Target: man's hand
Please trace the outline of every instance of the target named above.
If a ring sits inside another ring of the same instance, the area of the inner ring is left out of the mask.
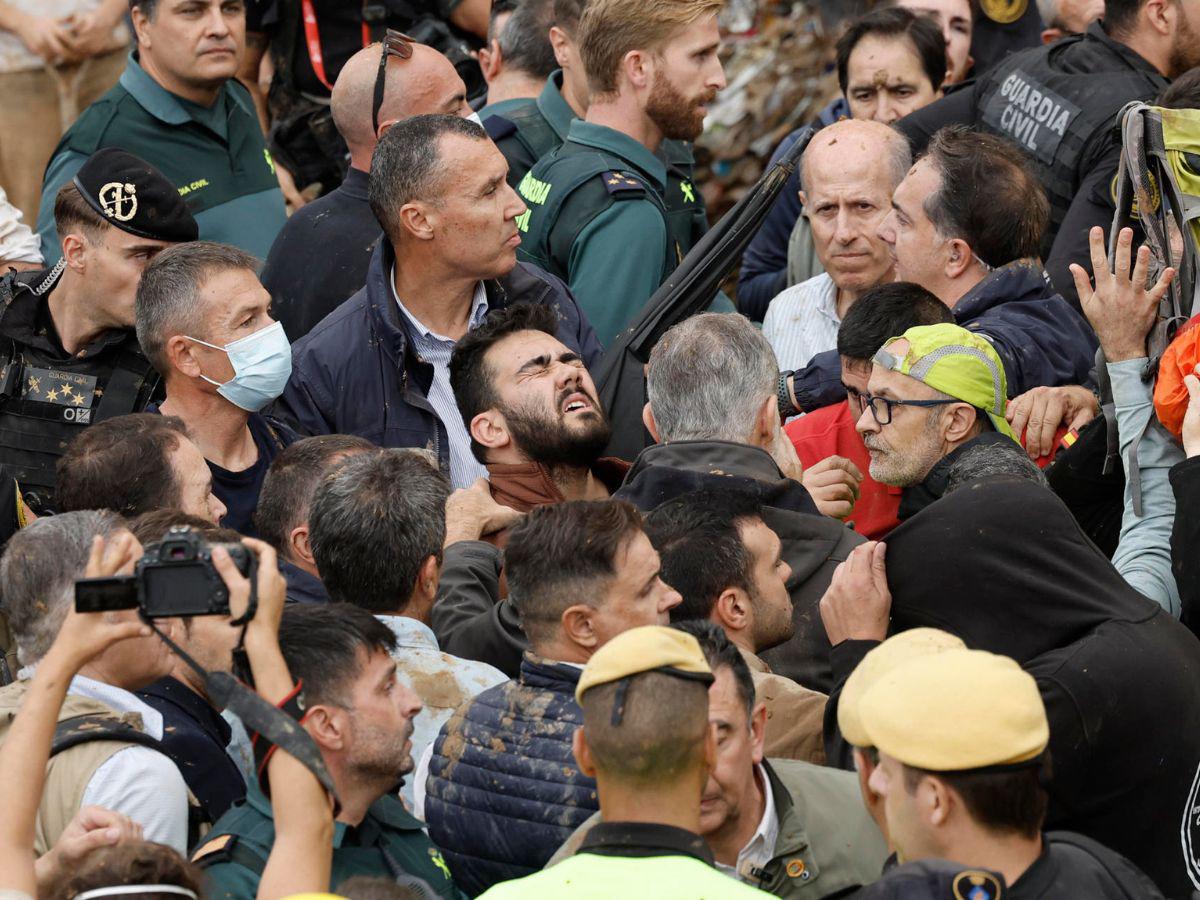
[[[831,645],[836,645],[846,640],[870,640],[883,641],[886,637],[892,599],[887,583],[885,561],[886,545],[879,542],[867,542],[855,548],[848,557],[835,571],[829,587],[819,603],[820,613]]]
[[[778,426],[775,432],[775,436],[769,452],[784,476],[798,482],[803,482],[804,470],[794,445],[782,427]]]
[[[257,609],[248,626],[247,638],[252,631],[276,641],[286,597],[286,581],[279,569],[277,555],[273,547],[260,540],[243,537],[242,544],[257,555]],[[221,547],[215,547],[212,554],[213,564],[229,591],[230,617],[236,620],[245,614],[249,602],[250,582],[240,572],[227,551]]]
[[[283,167],[279,160],[275,160],[275,177],[279,184],[279,188],[283,193],[284,202],[291,207],[293,213],[308,202],[296,185],[296,179],[292,177],[292,173]]]
[[[1077,384],[1057,387],[1036,387],[1007,403],[1006,418],[1020,441],[1024,434],[1024,444],[1030,459],[1034,460],[1052,453],[1054,437],[1060,425],[1065,425],[1069,429],[1081,429],[1093,420],[1098,413],[1096,396],[1088,389]]]
[[[104,9],[104,4],[87,14],[69,17],[61,23],[71,36],[71,50],[77,59],[84,59],[96,56],[105,51],[114,48],[113,33],[120,20],[120,14],[115,20],[109,9]],[[117,7],[119,13],[121,8]]]
[[[1150,249],[1144,245],[1139,248],[1131,275],[1130,263],[1133,234],[1132,229],[1124,228],[1119,234],[1114,257],[1115,269],[1110,272],[1105,250],[1103,229],[1095,226],[1089,234],[1090,250],[1096,288],[1091,287],[1086,271],[1079,264],[1071,264],[1070,268],[1084,312],[1095,331],[1108,362],[1118,362],[1147,356],[1146,337],[1156,321],[1158,306],[1174,278],[1177,271],[1169,266],[1150,290],[1145,289],[1150,259]]]
[[[1194,373],[1184,377],[1184,381],[1189,393],[1189,402],[1182,426],[1182,440],[1186,456],[1190,458],[1200,455],[1200,377],[1200,365],[1196,365]]]
[[[26,14],[19,20],[15,32],[29,50],[51,65],[58,65],[77,60],[73,44],[74,40],[68,25],[53,18]]]
[[[39,888],[45,888],[52,881],[81,864],[92,852],[101,848],[141,840],[143,836],[142,826],[120,813],[96,806],[84,806],[79,809],[63,831],[55,845],[35,862],[36,875]]]
[[[446,525],[445,548],[456,542],[467,540],[477,540],[484,535],[490,534],[511,526],[523,515],[512,508],[499,504],[492,498],[488,481],[480,476],[469,488],[455,490],[446,503]]]
[[[863,479],[862,473],[852,461],[839,456],[830,456],[804,471],[801,480],[822,514],[837,519],[844,520],[850,515],[860,495],[860,486]]]

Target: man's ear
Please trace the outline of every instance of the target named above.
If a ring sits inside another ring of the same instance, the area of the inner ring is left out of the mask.
[[[961,239],[956,238],[949,240],[947,248],[947,256],[945,272],[947,278],[952,280],[960,277],[975,264],[975,258],[969,245]]]
[[[130,10],[130,16],[134,29],[137,42],[139,49],[150,49],[152,45],[150,37],[149,27],[150,21],[140,6],[133,6]]]
[[[781,425],[779,418],[778,405],[776,397],[772,395],[765,398],[761,403],[755,416],[752,433],[748,437],[748,443],[770,450],[774,443],[776,431]]]
[[[620,61],[618,70],[636,91],[644,91],[652,87],[655,71],[655,65],[653,55],[637,48],[626,53]]]
[[[650,403],[648,402],[643,406],[642,420],[647,430],[656,444],[662,443]]]
[[[419,203],[408,203],[403,205],[399,211],[398,218],[400,227],[417,240],[432,240],[435,235],[435,228],[425,204]]]
[[[937,778],[925,777],[919,782],[916,794],[918,806],[921,814],[932,827],[944,826],[949,822],[952,806],[955,800],[954,794],[944,782]]]
[[[569,64],[569,54],[568,49],[570,45],[571,41],[563,29],[556,25],[549,28],[549,39],[552,46],[557,63],[560,68],[564,67]]]
[[[307,707],[303,728],[307,730],[320,749],[337,752],[347,749],[349,738],[348,727],[349,723],[344,711],[331,706],[318,704]]]
[[[419,570],[415,589],[415,593],[421,594],[421,599],[430,606],[436,596],[440,577],[441,564],[437,555],[430,555],[422,564]]]
[[[594,626],[593,617],[596,610],[585,604],[577,604],[568,608],[562,613],[561,620],[563,630],[568,640],[581,647],[590,650],[596,649],[599,639]]]
[[[69,233],[61,239],[62,256],[68,266],[75,271],[82,272],[86,266],[87,241],[81,235],[74,233]]]
[[[315,558],[312,553],[311,543],[308,523],[306,522],[293,528],[288,537],[288,548],[292,556],[316,568]]]
[[[749,628],[752,622],[752,613],[748,596],[745,591],[739,588],[730,587],[721,593],[714,604],[710,618],[724,629],[730,631],[743,631]]]
[[[761,763],[764,756],[765,738],[765,731],[767,723],[767,711],[765,703],[757,702],[752,711],[750,721],[752,740],[752,757],[755,764]]]
[[[468,430],[472,438],[481,445],[489,449],[500,449],[513,443],[504,415],[498,409],[490,409],[478,414],[472,419]]]
[[[502,68],[502,52],[498,40],[494,39],[478,50],[478,60],[485,80],[489,85],[496,79]]]
[[[948,442],[960,442],[968,439],[971,435],[972,430],[983,414],[967,403],[957,403],[948,406],[943,413],[944,439]]]
[[[572,750],[578,767],[581,773],[587,777],[594,779],[597,771],[587,743],[584,726],[580,725],[574,732],[572,738]]]
[[[167,341],[165,347],[165,354],[171,367],[190,377],[199,377],[203,370],[197,354],[196,344],[181,334],[170,337]],[[165,377],[167,373],[162,373]]]

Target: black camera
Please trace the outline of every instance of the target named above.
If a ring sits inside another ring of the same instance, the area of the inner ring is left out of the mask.
[[[138,608],[147,619],[230,614],[228,589],[212,562],[212,549],[223,546],[238,570],[250,583],[250,596],[246,612],[238,621],[248,621],[253,617],[257,603],[257,556],[241,543],[209,543],[186,526],[172,527],[161,542],[150,544],[136,566],[134,575],[77,580],[75,586],[75,605],[78,612],[96,612]]]

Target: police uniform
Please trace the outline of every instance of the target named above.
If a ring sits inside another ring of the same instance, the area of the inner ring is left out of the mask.
[[[518,185],[518,191],[528,208],[516,221],[522,235],[519,257],[567,281],[602,343],[607,346],[625,328],[693,245],[693,229],[690,217],[673,217],[666,204],[667,168],[663,160],[634,138],[611,128],[577,119],[571,123],[563,145],[539,161]]]
[[[105,331],[73,356],[63,348],[48,303],[66,269],[62,260],[53,269],[23,273],[11,272],[0,281],[0,456],[0,464],[18,480],[26,504],[37,514],[52,512],[56,462],[78,431],[96,421],[143,410],[153,397],[160,378],[142,354],[132,327]],[[168,241],[196,240],[198,226],[174,186],[153,167],[123,150],[108,148],[94,153],[75,175],[74,184],[87,202],[114,227],[143,238]]]
[[[424,832],[424,825],[407,812],[398,798],[387,794],[371,805],[362,821],[354,827],[335,821],[330,888],[354,876],[382,877],[428,891],[417,896],[437,896],[453,900],[465,897],[455,886],[441,854]],[[275,838],[272,804],[255,785],[248,790],[245,802],[234,807],[217,822],[203,844],[193,852],[193,860],[205,871],[209,882],[208,896],[216,900],[221,898],[254,899]]]
[[[966,124],[1010,140],[1029,157],[1050,201],[1051,211],[1047,240],[1059,239],[1043,248],[1054,287],[1068,299],[1074,299],[1073,281],[1067,269],[1070,261],[1090,266],[1087,232],[1092,225],[1110,226],[1114,211],[1111,184],[1116,175],[1120,148],[1116,118],[1127,102],[1152,99],[1168,82],[1155,67],[1132,49],[1109,36],[1100,23],[1093,23],[1084,34],[1071,36],[1052,45],[1010,54],[975,82],[902,119],[896,126],[910,139],[915,151],[922,151],[934,133],[947,124]]]
[[[559,69],[551,74],[538,97],[502,102],[479,111],[485,128],[509,163],[508,181],[514,189],[539,160],[563,144],[576,115],[561,93],[563,73]],[[684,231],[691,230],[690,247],[708,230],[707,213],[703,197],[693,182],[695,162],[691,146],[688,142],[664,139],[658,153],[667,168],[665,203],[669,215],[680,220]]]
[[[974,62],[971,74],[979,78],[1009,54],[1041,45],[1041,33],[1043,25],[1036,3],[1031,0],[978,0],[973,28],[970,52]]]

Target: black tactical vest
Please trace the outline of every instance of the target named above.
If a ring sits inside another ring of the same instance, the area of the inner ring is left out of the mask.
[[[1168,83],[1159,74],[1137,67],[1133,60],[1108,44],[1107,40],[1091,33],[1069,37],[1048,48],[1035,48],[1008,56],[987,73],[977,89],[974,126],[1011,140],[1032,159],[1051,204],[1050,234],[1056,233],[1083,179],[1089,174],[1084,154],[1101,132],[1115,130],[1117,115],[1128,101],[1150,99]]]
[[[132,332],[100,353],[85,359],[63,359],[20,341],[7,326],[14,302],[46,303],[61,270],[9,274],[0,280],[0,417],[0,464],[18,480],[26,504],[39,516],[54,511],[53,496],[56,463],[79,430],[97,421],[144,410],[158,385],[159,376],[143,355]]]

